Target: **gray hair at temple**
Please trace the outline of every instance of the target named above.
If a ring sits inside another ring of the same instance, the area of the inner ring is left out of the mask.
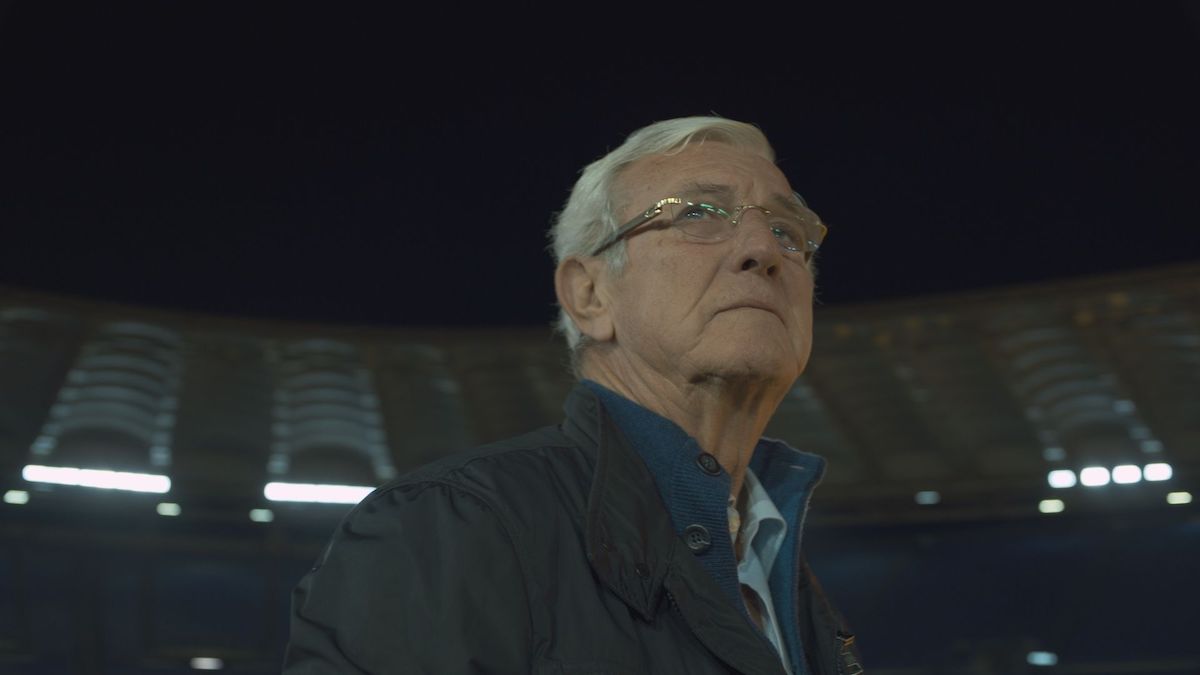
[[[710,141],[724,143],[775,161],[774,151],[763,133],[754,125],[714,116],[698,116],[656,122],[632,133],[622,145],[584,168],[561,212],[557,216],[549,234],[550,246],[556,265],[569,256],[586,256],[609,235],[620,227],[615,210],[613,188],[617,177],[629,165],[647,156],[676,154],[692,143]],[[560,308],[556,329],[565,336],[570,353],[571,370],[578,377],[581,355],[589,343],[566,312]],[[619,274],[625,263],[625,242],[621,239],[602,254],[613,272]]]

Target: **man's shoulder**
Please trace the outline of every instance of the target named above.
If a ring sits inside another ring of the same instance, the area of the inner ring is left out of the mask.
[[[578,447],[556,426],[547,426],[521,435],[489,443],[453,453],[400,475],[389,484],[402,485],[433,481],[440,482],[458,482],[468,475],[527,470],[541,464],[565,460],[565,453],[578,452]]]
[[[378,488],[362,502],[382,502],[400,503],[393,499],[385,499],[389,495],[423,490],[435,486],[470,495],[482,501],[491,508],[506,511],[518,506],[541,505],[553,496],[575,498],[585,495],[589,487],[594,459],[556,426],[548,426],[521,435],[453,453],[400,475]],[[572,495],[560,494],[565,486]]]

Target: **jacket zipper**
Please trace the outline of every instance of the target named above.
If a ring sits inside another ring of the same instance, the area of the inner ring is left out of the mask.
[[[676,600],[670,590],[664,587],[669,603],[680,620],[692,636],[700,645],[704,645],[703,640],[696,633],[682,611]]]
[[[854,635],[844,633],[838,629],[835,634],[840,643],[839,655],[838,672],[847,675],[862,675],[864,670],[851,649],[855,639]]]
[[[669,603],[676,612],[683,618],[682,611],[679,607],[672,593],[669,589],[663,588],[668,598]],[[687,625],[686,620],[684,625]]]

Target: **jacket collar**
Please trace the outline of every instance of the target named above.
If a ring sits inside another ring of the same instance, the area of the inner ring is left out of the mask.
[[[647,620],[653,618],[662,590],[664,581],[679,544],[650,472],[592,391],[578,384],[568,396],[565,406],[566,418],[563,431],[582,447],[596,449],[596,461],[586,514],[586,550],[589,561],[601,580],[627,604]]]
[[[731,603],[718,584],[677,537],[648,468],[604,408],[594,392],[578,384],[567,397],[563,432],[582,448],[595,451],[595,470],[587,504],[585,543],[588,558],[598,578],[644,620],[653,620],[664,591],[669,593],[690,629],[715,655],[740,672],[785,673],[777,655],[766,639],[753,630],[739,609]]]

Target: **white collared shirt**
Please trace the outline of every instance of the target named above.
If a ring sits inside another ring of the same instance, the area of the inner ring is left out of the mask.
[[[742,489],[746,496],[743,513],[738,511],[732,499],[729,509],[730,529],[735,543],[741,550],[737,571],[740,584],[747,587],[756,595],[762,610],[763,632],[778,652],[785,669],[790,675],[791,667],[771,597],[768,579],[786,534],[787,523],[751,469],[747,468]]]

